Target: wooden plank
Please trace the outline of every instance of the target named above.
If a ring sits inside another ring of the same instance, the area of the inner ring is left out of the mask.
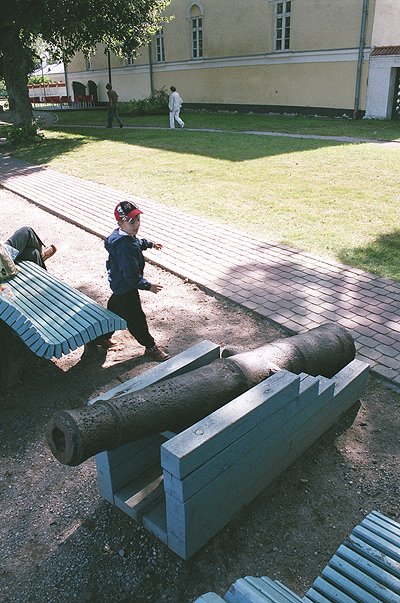
[[[242,579],[238,579],[229,589],[224,598],[227,603],[238,603],[238,601],[257,603],[301,603],[301,599],[296,595],[287,589],[276,583],[266,577],[258,578],[248,576]]]
[[[299,396],[288,401],[288,403],[279,407],[269,416],[253,425],[248,423],[249,429],[237,434],[237,438],[227,446],[216,452],[214,456],[181,480],[170,474],[165,470],[165,490],[180,502],[187,500],[225,472],[240,459],[261,444],[267,442],[267,438],[279,429],[291,416],[296,415],[306,402],[305,396],[306,392],[309,397],[307,402],[308,404],[318,396],[319,383],[317,378],[311,377],[300,382],[301,390]]]
[[[280,371],[266,380],[179,434],[161,447],[161,466],[177,478],[181,479],[214,456],[219,451],[237,439],[238,430],[248,430],[274,413],[276,408],[296,397],[299,393],[300,383],[300,378],[286,371]]]
[[[44,340],[50,341],[53,340],[60,343],[65,339],[70,339],[72,343],[73,341],[71,330],[66,330],[61,322],[58,314],[54,311],[49,311],[46,316],[47,307],[43,300],[29,298],[24,298],[24,300],[15,299],[15,306],[22,310],[29,319],[33,327],[40,332]],[[27,341],[26,336],[23,340]]]
[[[220,597],[215,593],[211,592],[209,592],[197,598],[194,603],[226,603],[226,601]]]
[[[364,542],[380,551],[385,555],[393,559],[397,562],[400,562],[400,549],[396,544],[391,541],[389,532],[383,530],[379,532],[371,531],[364,523],[355,527],[350,538],[350,542],[355,537],[357,537]]]
[[[347,365],[331,379],[335,382],[335,396],[338,400],[341,398],[342,390],[351,393],[353,389],[358,388],[359,382],[366,379],[365,375],[368,376],[369,370],[369,365],[356,359]]]
[[[29,298],[29,290],[35,289],[37,296],[49,297],[52,304],[60,310],[64,322],[66,323],[70,320],[76,321],[85,328],[89,325],[98,323],[105,331],[109,330],[111,317],[113,323],[116,322],[118,326],[125,328],[125,321],[107,310],[85,295],[71,287],[53,275],[45,271],[31,262],[21,262],[21,269],[19,274],[20,278],[16,283],[17,286],[25,287],[26,292],[25,296]],[[102,334],[99,330],[98,334]]]
[[[252,577],[248,576],[244,579],[250,584],[256,588],[264,595],[270,598],[272,603],[301,603],[301,598],[278,582],[272,580],[265,576],[263,577]]]
[[[165,434],[157,434],[135,442],[130,443],[111,451],[103,452],[95,456],[97,468],[100,493],[105,499],[114,504],[114,493],[140,475],[158,461],[161,474],[160,453],[160,446],[169,436]],[[107,399],[143,388],[147,385],[154,383],[209,363],[213,360],[220,357],[220,347],[208,341],[203,341],[163,363],[139,375],[89,402],[91,404],[98,400]]]
[[[324,584],[329,583],[329,586],[322,589],[320,585],[319,588],[324,594],[328,594],[329,590],[332,585],[356,600],[365,603],[400,603],[400,596],[387,590],[367,575],[360,572],[354,568],[351,579],[345,576],[328,565],[323,571],[321,578]]]
[[[229,466],[225,466],[221,472],[201,490],[187,499],[183,503],[167,493],[167,508],[169,512],[186,526],[195,519],[199,526],[199,514],[203,508],[210,516],[235,503],[240,495],[241,490],[247,490],[250,483],[263,479],[281,456],[287,459],[294,445],[292,441],[298,431],[301,424],[306,424],[310,417],[315,416],[316,396],[314,387],[310,393],[310,398],[303,397],[301,407],[298,397],[282,401],[282,391],[275,392],[281,403],[277,411],[259,421],[247,435],[244,441],[244,453],[240,452],[236,455],[235,446],[240,447],[242,443],[240,439],[235,441],[231,450],[233,461]],[[196,473],[192,476],[196,479]]]
[[[271,481],[288,466],[317,439],[316,433],[321,421],[321,414],[315,413],[309,421],[307,429],[303,430],[302,437],[300,443],[289,440],[287,446],[282,448],[283,437],[279,444],[279,455],[275,450],[271,456],[273,463],[268,465],[268,458],[265,458],[265,451],[261,451],[253,461],[248,462],[249,467],[257,463],[261,468],[259,477],[253,475],[254,480],[251,484],[252,473],[245,466],[238,472],[240,479],[226,487],[216,488],[213,494],[213,499],[209,500],[208,507],[204,506],[204,511],[194,519],[197,506],[193,505],[192,509],[187,509],[188,503],[173,506],[171,514],[168,504],[172,501],[166,494],[167,508],[167,524],[176,539],[182,541],[181,545],[189,556],[198,550],[211,537],[226,524],[236,510],[249,502]],[[187,522],[188,516],[188,510],[194,515]],[[335,407],[334,399],[331,403],[331,407]],[[292,434],[298,433],[295,428]],[[336,414],[335,408],[333,414],[334,418]],[[236,493],[235,497],[231,493]]]
[[[101,458],[102,460],[102,464],[112,471],[115,469],[118,471],[120,467],[128,462],[135,464],[135,458],[136,460],[136,464],[141,464],[141,457],[149,455],[149,451],[153,446],[159,448],[166,440],[166,438],[158,433],[123,445],[115,449],[99,453],[96,457],[97,464]],[[158,458],[161,452],[158,449]]]
[[[308,591],[302,601],[302,603],[330,603],[334,602],[341,603],[360,603],[361,600],[364,603],[380,603],[376,601],[367,601],[363,599],[356,599],[340,590],[336,587],[327,583],[326,581],[319,577],[315,581],[312,588]]]
[[[47,329],[51,337],[56,333],[60,333],[62,338],[69,339],[79,329],[89,329],[95,326],[92,319],[82,312],[82,301],[78,304],[72,298],[68,298],[68,293],[71,288],[64,289],[59,278],[54,284],[49,273],[37,266],[36,268],[43,271],[39,273],[32,262],[21,262],[21,268],[19,281],[15,283],[16,297],[14,304],[18,305],[19,301],[18,293],[23,296],[22,302],[23,308],[33,324],[39,323],[42,329]],[[101,334],[100,328],[92,335],[97,336]],[[21,271],[26,267],[26,273]],[[24,264],[31,264],[31,266],[24,266]],[[44,280],[44,274],[48,280]]]
[[[346,542],[346,546],[350,548],[357,553],[370,560],[384,569],[388,568],[391,573],[400,578],[400,563],[373,546],[369,545],[352,534]]]
[[[146,510],[142,517],[142,524],[147,530],[153,534],[163,542],[167,544],[166,510],[165,505],[165,499],[162,499],[150,509]]]
[[[162,474],[158,465],[156,465],[119,491],[114,494],[114,504],[134,519],[140,523],[142,516],[162,498],[164,494]]]
[[[400,547],[400,524],[376,511],[372,511],[361,523],[361,525],[368,525],[372,531],[375,525],[377,530],[380,535],[383,528],[386,533],[390,533],[390,537],[391,541]]]
[[[138,478],[151,467],[158,464],[160,476],[162,472],[160,461],[160,446],[166,439],[162,436],[157,434],[125,445],[115,449],[99,453],[95,456],[99,486],[101,495],[112,503],[114,503],[113,497],[115,493],[134,480]]]
[[[16,309],[15,308],[10,302],[6,301],[0,300],[1,306],[1,315],[0,317],[3,321],[8,323],[8,321],[13,322],[13,316]]]
[[[335,569],[361,585],[364,583],[363,576],[365,573],[384,587],[395,592],[400,593],[400,579],[392,574],[388,569],[384,569],[381,565],[377,565],[373,560],[366,558],[344,545],[341,545],[334,556],[328,564]]]
[[[35,354],[49,358],[66,354],[94,338],[115,328],[125,328],[127,323],[86,296],[31,262],[21,262],[18,274],[13,278],[12,285],[14,296],[8,308],[3,307],[4,303],[0,299],[0,318],[13,328],[14,322],[16,333]]]
[[[201,367],[205,366],[214,360],[220,357],[220,347],[206,339],[164,362],[142,373],[114,388],[89,401],[89,406],[99,400],[107,400],[115,397],[119,397],[140,390],[147,386]]]
[[[400,523],[390,518],[375,510],[374,510],[365,518],[364,522],[366,520],[380,520],[386,525],[388,529],[390,528],[394,530],[398,535],[399,533],[399,541],[400,539]]]
[[[21,317],[21,312],[11,304],[5,299],[0,297],[0,318],[4,321],[11,326],[13,326],[17,320]]]

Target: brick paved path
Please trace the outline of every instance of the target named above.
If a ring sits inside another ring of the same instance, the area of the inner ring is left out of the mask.
[[[337,322],[349,329],[356,342],[358,358],[369,363],[374,374],[400,387],[400,283],[381,278],[357,269],[333,263],[285,246],[262,240],[162,205],[135,197],[101,185],[63,174],[38,166],[33,166],[0,154],[0,185],[13,192],[103,238],[115,228],[113,210],[118,200],[131,199],[138,203],[143,211],[141,236],[163,243],[163,251],[157,255],[157,264],[253,311],[292,334],[302,332],[329,321]]]

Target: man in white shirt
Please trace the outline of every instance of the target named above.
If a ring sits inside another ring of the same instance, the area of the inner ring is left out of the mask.
[[[176,90],[175,86],[170,86],[171,93],[169,99],[170,123],[170,128],[173,129],[175,128],[175,119],[179,123],[182,128],[186,125],[179,116],[180,110],[183,103],[182,99],[179,94]]]

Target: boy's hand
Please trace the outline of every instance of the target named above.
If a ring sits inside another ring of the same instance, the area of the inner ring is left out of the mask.
[[[151,284],[150,291],[151,292],[156,294],[162,290],[163,288],[163,286],[158,284]]]
[[[153,246],[153,248],[157,250],[161,250],[163,247],[164,246],[160,243],[154,243]]]

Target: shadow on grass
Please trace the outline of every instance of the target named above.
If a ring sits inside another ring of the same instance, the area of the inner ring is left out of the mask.
[[[387,278],[400,281],[400,229],[379,236],[372,242],[362,247],[350,248],[343,248],[338,255],[339,261],[347,265],[357,267],[368,272]]]
[[[167,152],[178,153],[184,155],[197,155],[225,161],[240,162],[296,152],[323,149],[328,147],[349,144],[341,141],[289,137],[276,135],[268,136],[245,133],[215,132],[176,129],[172,131],[168,129],[123,129],[115,128],[110,130],[96,127],[64,127],[52,128],[52,132],[59,132],[62,138],[48,138],[41,144],[34,147],[20,147],[13,152],[14,156],[24,160],[40,164],[46,163],[57,157],[90,143],[97,142],[109,141]],[[75,136],[71,140],[68,135]]]

